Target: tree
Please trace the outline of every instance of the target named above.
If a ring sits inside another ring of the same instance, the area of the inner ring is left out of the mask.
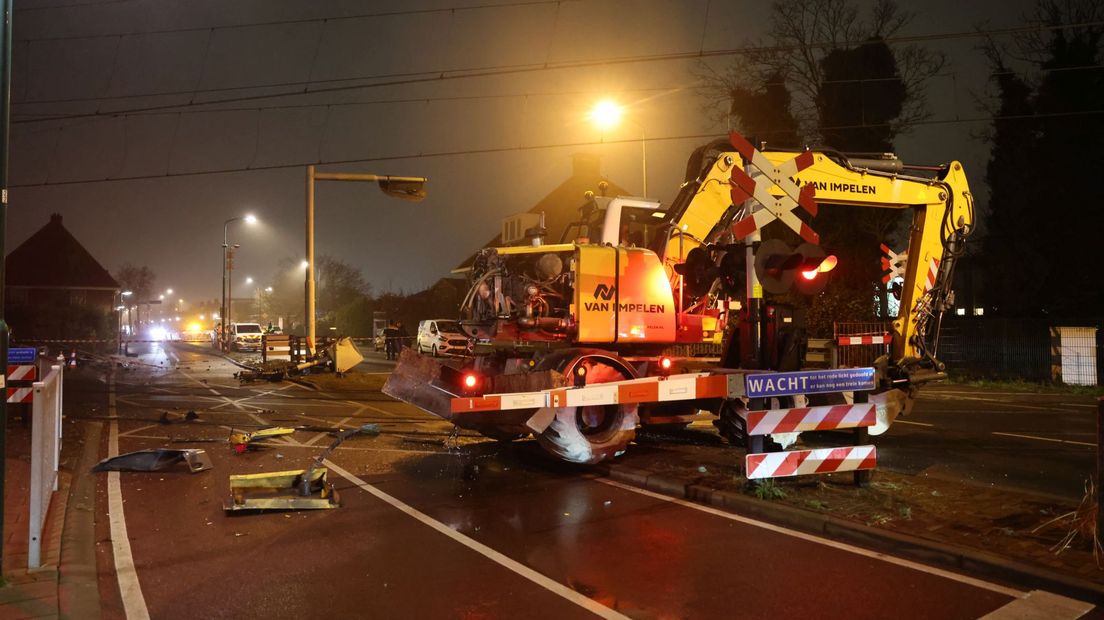
[[[771,38],[757,47],[762,51],[743,56],[724,74],[705,70],[705,96],[712,106],[724,100],[731,123],[751,138],[762,140],[761,134],[781,137],[783,147],[789,139],[817,142],[844,152],[892,152],[894,138],[928,115],[924,86],[946,64],[943,55],[919,46],[890,44],[887,40],[911,23],[913,14],[900,10],[892,0],[878,0],[863,14],[853,0],[774,1],[771,8]],[[902,224],[902,211],[825,205],[812,225],[821,235],[823,247],[840,258],[840,265],[825,296],[858,296],[851,304],[842,299],[837,306],[874,308],[869,295],[880,283],[879,248]],[[881,317],[887,314],[885,294],[878,295]]]
[[[123,303],[137,303],[150,300],[152,294],[155,288],[156,276],[152,269],[144,265],[139,267],[127,262],[120,267],[114,276],[116,281],[120,284],[122,291],[131,291],[132,295]],[[136,316],[129,312],[131,333],[134,333]]]
[[[1101,70],[1104,6],[1090,0],[1039,0],[1029,20],[1049,27],[1003,48],[990,43],[986,48],[998,94],[989,139],[993,147],[986,177],[992,191],[988,235],[985,241],[985,262],[993,309],[1005,316],[1099,317],[1102,297],[1095,268],[1099,231],[1104,224],[1104,193],[1095,179],[1099,174],[1099,148],[1104,139],[1104,74]],[[1026,70],[1018,73],[1009,67],[1009,56],[1026,62]]]
[[[316,258],[315,276],[316,288],[316,317],[320,333],[332,326],[344,333],[360,333],[365,320],[371,324],[371,308],[366,304],[371,298],[371,287],[366,283],[360,270],[336,258],[323,255]],[[277,271],[271,277],[273,291],[259,297],[261,315],[272,317],[283,317],[287,324],[287,333],[303,333],[304,316],[305,274],[299,258],[286,257],[278,263]],[[367,320],[357,315],[362,312],[367,312]]]

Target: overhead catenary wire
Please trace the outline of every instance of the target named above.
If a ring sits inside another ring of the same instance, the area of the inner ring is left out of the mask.
[[[216,104],[196,103],[193,108],[131,112],[114,112],[103,116],[114,119],[147,116],[233,112],[274,111],[284,110],[416,103],[548,97],[569,97],[573,96],[645,93],[674,93],[704,86],[705,82],[699,81],[678,86],[620,89],[613,93],[607,90],[540,91],[509,93],[465,95],[419,96],[349,101],[329,101],[313,103],[280,104],[263,106],[201,107]],[[858,84],[901,81],[899,76],[874,78],[846,78],[823,80],[819,84]],[[1104,70],[1104,63],[1066,67],[1049,67],[1032,70],[1037,73],[1062,73],[1067,72]],[[17,124],[24,119],[47,120],[68,120],[63,113],[29,113],[25,112],[13,115]],[[958,74],[954,71],[938,73],[932,78],[948,78],[957,82]],[[996,71],[988,73],[989,77],[1016,74],[1010,71]],[[762,86],[781,85],[786,82],[766,81]]]
[[[613,140],[568,142],[558,143],[425,152],[350,158],[335,160],[316,160],[248,167],[210,169],[173,172],[169,170],[162,174],[152,174],[32,183],[20,183],[8,185],[11,189],[94,184],[194,177],[210,175],[261,172],[302,168],[309,165],[339,165],[483,155],[599,146],[606,145],[639,144],[639,138]],[[929,125],[991,122],[997,120],[1027,120],[1104,115],[1104,109],[1062,112],[1027,115],[981,116],[972,118],[932,119],[917,121],[912,125]],[[713,139],[717,137],[716,133],[648,137],[650,142],[662,142]],[[821,129],[830,130],[842,130],[892,126],[891,122],[828,127]]]
[[[546,5],[581,2],[583,0],[514,0],[516,1],[488,4],[467,4],[444,7],[417,9],[405,9],[320,17],[271,20],[233,24],[223,24],[167,28],[139,31],[121,31],[102,33],[14,38],[12,42],[32,42],[84,40],[177,34],[197,32],[256,28],[304,24],[346,21],[384,17],[487,10]],[[104,5],[125,2],[134,2],[140,0],[115,0],[115,2],[108,2],[67,5],[58,5],[50,7],[27,7],[16,11],[44,10],[48,8],[71,8]]]
[[[331,79],[312,82],[301,81],[239,86],[205,90],[173,91],[115,96],[107,98],[98,97],[24,101],[15,105],[116,101],[114,100],[179,95],[193,96],[189,102],[151,105],[123,109],[70,114],[44,119],[24,119],[19,123],[31,123],[97,117],[106,117],[126,113],[180,109],[190,107],[349,91],[383,87],[419,84],[485,77],[494,77],[559,70],[566,70],[643,63],[701,59],[755,53],[794,51],[796,46],[773,46],[767,45],[713,50],[626,56],[590,60],[498,65],[447,70],[394,73]],[[1104,26],[1104,20],[1055,25],[1037,24],[1001,29],[965,31],[950,33],[898,36],[887,38],[885,43],[894,44],[967,38],[1003,36],[1093,26]],[[250,90],[295,87],[293,91],[236,96],[196,102],[194,96],[203,93]],[[363,84],[311,88],[312,84],[330,83],[368,80],[381,80]],[[831,47],[855,44],[860,42],[816,42],[808,47]]]

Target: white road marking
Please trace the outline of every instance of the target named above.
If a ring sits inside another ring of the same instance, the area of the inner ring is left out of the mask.
[[[152,424],[144,426],[138,427],[125,432],[119,433],[119,437],[125,436],[129,436],[135,433],[159,426],[159,424]]]
[[[1001,432],[992,432],[993,435],[1036,440],[1056,443],[1077,445],[1091,447],[1096,447],[1096,443],[1079,442],[1079,441],[1051,438],[1029,435]]]
[[[596,482],[700,511],[734,521],[761,528],[770,531],[841,550],[945,578],[962,583],[1017,598],[1023,596],[1024,592],[996,584],[874,551],[827,539],[727,512],[711,507],[664,495],[604,478],[593,478]]]
[[[925,423],[906,420],[898,419],[893,422],[896,424],[900,424],[913,425],[927,427],[933,427],[936,425],[929,423]]]
[[[1076,620],[1094,608],[1092,604],[1054,594],[1046,591],[1034,590],[996,610],[983,616],[981,620]]]
[[[332,471],[345,478],[370,494],[429,527],[540,586],[578,605],[600,617],[621,620],[628,620],[628,617],[587,597],[580,593],[477,541],[464,535],[371,485],[327,459],[324,464]]]
[[[107,486],[108,494],[108,514],[116,574],[125,615],[129,619],[143,620],[150,617],[141,589],[129,541],[125,519],[119,472],[111,470],[108,474]],[[109,458],[119,455],[119,442],[118,423],[116,419],[111,420],[108,451]],[[114,372],[110,372],[108,379],[108,411],[111,418],[116,418]]]
[[[944,400],[967,401],[984,402],[993,403],[1003,407],[1007,407],[1021,409],[1043,411],[1055,413],[1060,413],[1062,407],[1069,406],[1063,403],[1057,403],[1048,406],[1036,405],[1030,405],[1017,403],[1007,402],[1003,400],[983,397],[962,395],[960,396],[948,397],[932,396],[931,400]]]

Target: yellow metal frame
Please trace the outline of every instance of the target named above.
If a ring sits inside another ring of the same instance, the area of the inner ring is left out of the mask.
[[[939,180],[847,169],[823,153],[814,153],[814,163],[796,176],[799,185],[814,183],[816,188],[815,199],[819,204],[836,204],[878,208],[909,209],[913,211],[907,266],[898,318],[894,321],[893,358],[898,361],[921,356],[915,341],[922,315],[917,310],[917,303],[924,295],[927,272],[933,258],[945,259],[942,239],[963,226],[973,227],[972,195],[961,163],[953,161],[945,166],[945,175]],[[727,152],[719,155],[680,218],[672,223],[676,230],[666,246],[665,259],[669,265],[683,261],[689,251],[706,238],[732,205],[729,181],[732,167],[743,161],[738,152]],[[764,151],[763,155],[776,165],[794,158],[798,153],[787,151]],[[771,193],[779,197],[784,192],[772,185]]]

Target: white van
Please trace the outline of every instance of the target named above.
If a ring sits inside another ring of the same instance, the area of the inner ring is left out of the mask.
[[[259,323],[231,323],[229,337],[231,350],[238,351],[260,351],[262,346],[262,339],[263,331]]]
[[[420,321],[418,329],[416,343],[418,351],[424,354],[428,353],[435,357],[443,355],[468,355],[469,339],[463,332],[455,320],[439,319]]]

